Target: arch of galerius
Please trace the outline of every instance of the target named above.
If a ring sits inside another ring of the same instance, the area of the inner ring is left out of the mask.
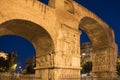
[[[0,0],[0,34],[1,36],[10,34],[17,35],[23,37],[28,40],[34,45],[36,52],[36,74],[40,76],[42,80],[52,80],[67,79],[72,80],[74,77],[74,80],[79,79],[80,77],[80,69],[81,71],[80,62],[80,38],[81,32],[78,30],[80,29],[85,31],[89,37],[92,43],[93,51],[92,57],[93,61],[93,66],[92,73],[93,71],[93,76],[98,77],[115,77],[116,68],[116,64],[117,48],[114,38],[114,31],[103,21],[93,13],[74,1],[75,0],[49,0],[49,4],[47,5],[44,4],[36,0]]]

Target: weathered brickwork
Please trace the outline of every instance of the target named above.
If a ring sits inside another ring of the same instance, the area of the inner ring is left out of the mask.
[[[36,52],[36,74],[40,76],[42,80],[58,80],[63,78],[64,79],[75,80],[80,77],[80,69],[81,71],[80,62],[80,36],[82,33],[78,30],[80,29],[84,30],[86,32],[90,39],[92,43],[93,53],[93,76],[95,76],[99,77],[103,74],[105,78],[110,76],[115,77],[115,65],[117,53],[117,49],[116,44],[114,38],[114,33],[112,29],[103,21],[93,13],[81,5],[77,3],[73,0],[49,0],[49,4],[47,5],[44,4],[37,0],[0,0],[0,36],[9,35],[17,35],[23,37],[32,43],[35,48]]]

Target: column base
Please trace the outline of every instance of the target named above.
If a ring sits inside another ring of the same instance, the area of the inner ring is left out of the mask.
[[[92,77],[93,77],[97,78],[94,80],[102,80],[100,79],[105,80],[115,80],[117,78],[117,74],[115,72],[111,72],[105,71],[103,72],[94,72],[92,73]]]
[[[54,75],[55,80],[65,80],[63,79],[67,80],[65,79],[70,80],[74,80],[72,79],[76,80],[79,80],[80,78],[80,70],[76,69],[54,69],[54,71],[55,77]]]
[[[42,69],[44,68],[40,69],[36,69],[36,75],[38,75],[39,74],[41,78],[41,80],[65,80],[63,79],[67,80],[65,79],[70,80],[80,80],[80,69],[76,68],[77,69],[73,68],[75,69],[70,68],[72,69],[68,68],[67,70],[67,68],[57,67],[56,68]]]

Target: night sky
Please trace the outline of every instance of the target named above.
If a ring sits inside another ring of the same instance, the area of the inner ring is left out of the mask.
[[[119,49],[119,53],[120,51],[120,37],[119,33],[120,29],[120,0],[77,0],[75,1],[81,4],[85,7],[92,11],[93,12],[98,16],[110,26],[112,27],[115,32],[115,36],[116,44],[117,42]],[[31,43],[23,38],[18,36],[8,35],[9,36],[4,36],[0,37],[0,50],[1,50],[8,53],[8,52],[12,52],[13,51],[17,53],[18,55],[18,63],[22,65],[25,64],[25,60],[26,58],[31,56],[34,55],[35,55],[35,50]],[[86,34],[84,32],[83,35],[81,37],[81,42],[84,42],[89,41],[89,40]],[[42,2],[47,4],[47,0],[41,0]]]
[[[35,55],[35,50],[33,46],[30,42],[23,38],[19,36],[11,35],[8,35],[0,37],[0,50],[5,52],[8,53],[13,52],[17,53],[18,57],[18,61],[17,61],[20,67],[21,66],[23,65],[23,69],[25,66],[24,67],[26,59],[27,58],[31,56]]]

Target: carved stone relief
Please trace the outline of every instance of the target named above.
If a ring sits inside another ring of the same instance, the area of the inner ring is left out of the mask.
[[[70,79],[75,79],[76,78],[76,79],[79,79],[80,78],[80,70],[72,70],[72,69],[62,69],[60,70],[60,69],[58,69],[59,71],[56,70],[56,73],[58,75],[58,79],[69,79],[70,78]],[[61,71],[59,72],[59,71]]]
[[[67,66],[65,67],[70,66],[72,65],[72,63],[71,59],[72,61],[71,56],[69,56],[66,54],[57,54],[53,57],[55,57],[55,61],[54,62],[55,66]]]
[[[53,65],[53,54],[47,54],[49,55],[44,55],[36,58],[36,63],[37,63],[39,67],[49,67]]]
[[[110,57],[112,57],[111,53],[109,53],[109,49],[104,49],[106,50],[100,50],[96,51],[92,54],[92,58],[94,59],[92,59],[94,64],[93,67],[93,71],[97,72],[100,71],[110,71],[110,69],[113,64],[111,64],[111,60],[112,61],[114,60]]]
[[[54,71],[50,69],[48,71],[48,80],[53,80],[54,75]]]
[[[80,50],[79,47],[81,46],[77,46],[80,44],[79,40],[80,42],[79,37],[80,39],[79,35],[80,37],[80,32],[76,30],[71,29],[70,27],[66,25],[62,25],[62,27],[60,31],[59,32],[58,47],[60,45],[62,49],[58,49],[62,52],[64,53],[62,54],[76,55],[80,55],[79,50]],[[77,47],[78,50],[76,50]]]

